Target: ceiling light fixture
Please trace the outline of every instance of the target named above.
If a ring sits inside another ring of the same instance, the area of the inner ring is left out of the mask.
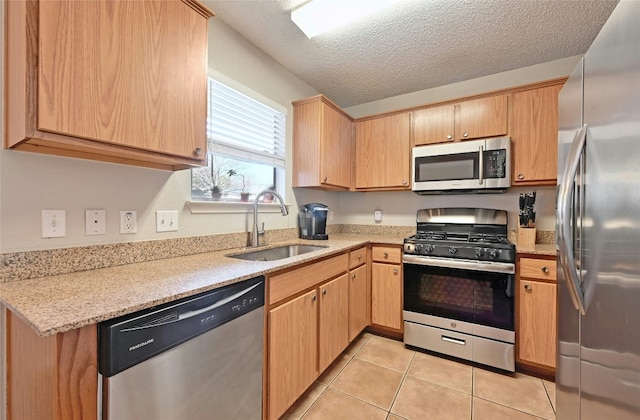
[[[350,23],[377,12],[399,1],[400,0],[311,0],[291,12],[291,19],[305,34],[310,39],[315,36],[320,34],[346,25]]]

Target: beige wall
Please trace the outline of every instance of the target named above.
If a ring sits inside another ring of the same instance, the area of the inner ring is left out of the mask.
[[[158,170],[6,150],[2,149],[0,155],[0,253],[112,243],[245,231],[253,223],[247,213],[225,214],[192,214],[184,204],[190,197],[190,170],[173,173]],[[287,109],[287,149],[290,157],[292,109],[291,101],[315,94],[315,90],[242,38],[219,19],[214,18],[210,20],[209,32],[210,44],[209,61],[211,69],[223,74]],[[63,238],[41,239],[41,209],[66,209],[67,236]],[[287,203],[292,204],[290,216],[284,217],[278,214],[267,214],[262,217],[267,229],[296,227],[297,197],[291,189],[291,175],[287,174]],[[97,208],[107,211],[107,235],[84,236],[84,210]],[[155,214],[156,210],[180,210],[179,232],[155,233]],[[138,217],[138,234],[119,235],[119,210],[136,210]],[[337,195],[319,192],[303,192],[299,199],[324,201],[335,208],[337,204]]]

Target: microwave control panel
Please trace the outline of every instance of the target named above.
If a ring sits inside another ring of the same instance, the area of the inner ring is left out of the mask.
[[[506,178],[506,161],[507,153],[505,149],[501,149],[499,150],[491,150],[483,152],[484,156],[484,178]]]

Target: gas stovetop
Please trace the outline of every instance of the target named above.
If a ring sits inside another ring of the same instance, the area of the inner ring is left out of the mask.
[[[515,246],[507,240],[506,211],[500,210],[480,209],[452,208],[450,209],[427,209],[418,211],[416,235],[404,240],[404,255],[462,259],[477,261],[489,261],[515,263]]]

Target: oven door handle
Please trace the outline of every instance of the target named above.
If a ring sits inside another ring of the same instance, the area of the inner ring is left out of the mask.
[[[428,266],[479,271],[511,274],[515,274],[515,264],[511,263],[504,263],[489,261],[490,262],[459,259],[442,258],[425,256],[420,256],[406,255],[403,255],[403,263]]]

